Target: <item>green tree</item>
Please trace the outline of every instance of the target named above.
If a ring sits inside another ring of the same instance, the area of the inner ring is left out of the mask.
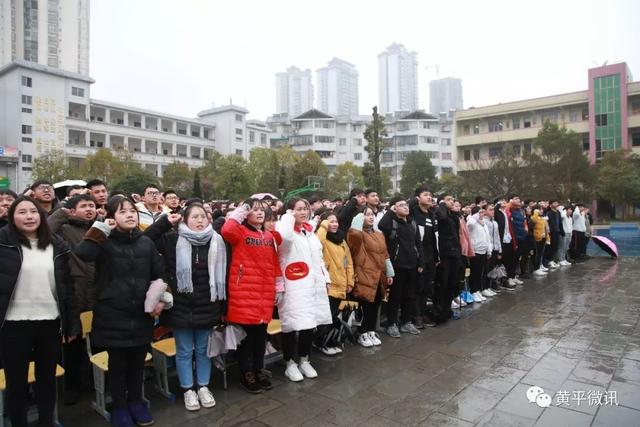
[[[405,162],[401,172],[400,192],[405,196],[413,195],[414,191],[418,186],[425,185],[430,188],[435,188],[437,184],[436,170],[426,152],[420,151],[415,151],[407,154],[405,158]]]
[[[180,197],[186,197],[192,194],[193,186],[193,180],[194,174],[189,168],[188,164],[183,162],[173,162],[166,167],[163,173],[162,182],[164,189],[172,189],[177,192]]]
[[[594,195],[592,189],[595,183],[595,173],[587,157],[583,151],[580,135],[572,131],[546,120],[534,141],[535,150],[527,160],[530,166],[530,171],[537,191],[532,195],[537,198],[541,197],[556,198],[560,200],[576,200],[581,199],[585,200]]]
[[[465,194],[466,183],[463,177],[459,175],[449,174],[443,174],[439,180],[437,185],[438,191],[447,193],[452,195],[456,198],[463,198]]]
[[[192,189],[192,196],[196,198],[201,198],[203,197],[202,193],[201,184],[200,174],[198,169],[197,168],[194,172],[193,186]]]
[[[328,175],[328,166],[323,162],[321,157],[314,150],[308,150],[303,156],[298,158],[291,174],[292,185],[296,188],[305,187],[308,183],[308,176],[318,176],[324,178],[326,183]]]
[[[110,187],[115,190],[120,190],[128,194],[136,193],[140,194],[146,184],[154,184],[158,185],[157,177],[151,172],[142,168],[139,164],[138,167],[133,167],[128,168],[124,175]]]
[[[367,141],[365,149],[368,155],[370,166],[367,167],[367,172],[365,176],[365,180],[368,186],[377,190],[378,192],[383,193],[383,181],[380,163],[381,153],[389,146],[389,142],[386,138],[387,134],[383,117],[378,114],[377,106],[373,106],[373,120],[366,128],[364,132],[364,137]]]
[[[237,201],[242,200],[249,196],[251,192],[251,186],[248,169],[248,162],[242,156],[236,155],[230,155],[221,159],[219,165],[219,187],[218,191],[222,198]]]
[[[617,151],[607,152],[597,167],[598,185],[598,195],[602,198],[622,206],[622,220],[626,219],[626,214],[628,207],[640,202],[640,156],[620,150]]]
[[[249,170],[251,174],[251,184],[253,192],[269,192],[275,195],[279,194],[279,188],[281,170],[277,151],[266,148],[257,147],[251,150],[249,158]]]
[[[338,196],[343,198],[347,197],[351,189],[358,187],[359,188],[364,188],[364,180],[362,172],[362,168],[351,162],[347,162],[337,166],[333,174],[328,178],[326,186],[326,193],[333,198]]]
[[[62,150],[52,150],[38,156],[33,160],[32,171],[32,176],[34,181],[41,180],[46,180],[54,183],[69,179],[79,179],[81,176],[78,171],[71,168]]]
[[[213,152],[209,158],[200,169],[200,175],[202,195],[204,199],[222,199],[220,180],[219,178],[220,174],[220,166],[224,157],[219,152]]]
[[[87,180],[95,178],[101,179],[103,181],[109,186],[115,181],[121,178],[125,173],[125,166],[122,159],[122,156],[115,155],[110,149],[105,148],[101,148],[93,154],[91,154],[86,157],[81,165],[80,170],[81,175],[87,179]]]
[[[299,188],[294,181],[293,176],[295,169],[300,157],[291,146],[281,146],[275,150],[277,155],[278,163],[280,169],[278,186],[278,190],[281,196],[294,189]]]
[[[362,170],[364,185],[367,188],[377,188],[376,185],[380,185],[378,192],[383,198],[389,195],[393,185],[390,174],[388,169],[382,169],[379,178],[376,174],[373,164],[369,162],[365,162]]]

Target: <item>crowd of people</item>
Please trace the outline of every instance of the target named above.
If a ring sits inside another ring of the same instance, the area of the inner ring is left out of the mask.
[[[211,330],[223,324],[234,324],[244,332],[236,351],[243,389],[257,394],[274,387],[264,364],[268,325],[276,315],[280,320],[286,379],[295,382],[319,376],[311,362],[312,350],[331,356],[344,352],[344,342],[334,333],[343,300],[355,301],[363,314],[357,330],[357,344],[367,348],[382,345],[381,331],[394,340],[459,317],[459,309],[516,289],[532,276],[543,279],[551,271],[584,261],[592,219],[585,205],[561,205],[557,200],[524,201],[515,193],[489,202],[480,196],[466,206],[449,194],[439,194],[437,200],[428,188],[419,187],[411,198],[395,197],[383,204],[375,190],[354,189],[347,200],[326,200],[315,196],[281,201],[268,194],[256,194],[241,202],[208,202],[198,199],[181,200],[176,192],[147,184],[140,195],[108,190],[104,182],[97,180],[67,188],[67,198],[58,202],[51,182],[37,181],[22,195],[0,189],[0,357],[7,381],[7,406],[13,427],[27,426],[27,371],[30,360],[35,361],[35,396],[41,424],[52,425],[56,395],[55,367],[62,359],[65,369],[65,403],[77,401],[83,378],[82,361],[85,356],[79,313],[93,311],[91,344],[109,354],[108,386],[113,402],[111,421],[115,426],[152,425],[153,418],[142,396],[145,358],[158,324],[171,330],[176,344],[176,371],[186,410],[193,411],[216,405],[210,386],[212,365],[207,350]]]

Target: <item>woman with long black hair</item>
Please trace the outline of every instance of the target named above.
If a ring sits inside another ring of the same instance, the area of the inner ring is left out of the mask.
[[[14,201],[8,211],[8,225],[0,230],[0,355],[5,372],[7,389],[7,406],[11,422],[14,427],[27,427],[27,409],[25,398],[28,389],[27,378],[29,364],[33,357],[35,365],[35,396],[41,425],[52,426],[56,397],[56,384],[55,373],[62,342],[61,333],[69,342],[82,331],[74,289],[69,273],[69,248],[63,240],[51,233],[47,223],[47,214],[32,198],[21,196]]]

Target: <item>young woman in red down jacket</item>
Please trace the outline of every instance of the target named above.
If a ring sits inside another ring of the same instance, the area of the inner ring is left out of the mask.
[[[267,335],[267,326],[272,318],[277,286],[283,287],[281,273],[273,235],[263,229],[266,215],[271,213],[263,203],[256,199],[249,199],[231,213],[222,228],[222,236],[231,245],[232,251],[228,285],[228,307],[227,320],[243,327],[247,335],[238,348],[238,355],[241,372],[241,384],[249,393],[258,393],[272,388],[272,384],[263,369],[265,348]]]

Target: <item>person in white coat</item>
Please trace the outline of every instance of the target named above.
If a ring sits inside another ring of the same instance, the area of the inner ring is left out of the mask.
[[[569,266],[573,264],[567,260],[567,255],[571,244],[573,232],[573,212],[570,205],[566,207],[560,206],[559,208],[562,224],[562,232],[564,233],[561,237],[557,255],[560,261],[559,266]]]
[[[474,255],[470,260],[470,291],[475,302],[481,302],[486,301],[486,297],[491,297],[497,295],[484,285],[487,268],[488,259],[491,254],[491,238],[485,223],[485,208],[476,206],[472,210],[472,214],[467,219],[467,224],[470,240],[473,247]]]
[[[283,340],[283,355],[287,365],[285,375],[292,381],[300,381],[305,378],[317,378],[317,373],[308,360],[316,326],[332,323],[327,287],[330,283],[330,277],[324,265],[321,243],[315,234],[313,224],[309,222],[310,206],[306,200],[297,198],[291,200],[284,206],[285,212],[275,227],[279,237],[278,255],[284,278],[284,291],[277,293],[278,312],[281,322]],[[301,363],[297,364],[294,359],[296,351]]]

